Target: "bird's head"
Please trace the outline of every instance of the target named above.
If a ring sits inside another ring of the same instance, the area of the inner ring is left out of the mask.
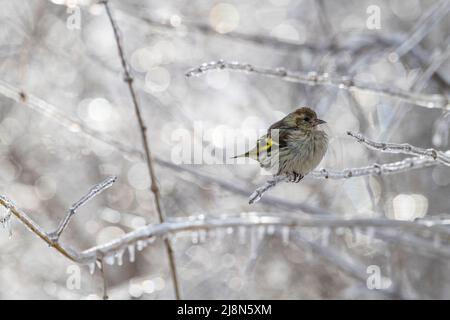
[[[327,122],[318,118],[314,110],[307,107],[302,107],[293,112],[288,116],[286,120],[288,121],[290,126],[298,127],[298,129],[309,130],[314,129],[317,125],[322,124]]]

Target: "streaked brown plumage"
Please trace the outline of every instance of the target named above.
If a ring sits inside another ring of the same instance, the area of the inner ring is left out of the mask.
[[[317,118],[316,114],[312,109],[305,107],[296,110],[269,127],[267,134],[260,138],[254,148],[243,154],[235,157],[248,157],[257,160],[262,167],[277,175],[288,175],[292,181],[298,182],[319,164],[326,152],[328,143],[328,139],[326,133],[320,129],[319,125],[326,122]]]

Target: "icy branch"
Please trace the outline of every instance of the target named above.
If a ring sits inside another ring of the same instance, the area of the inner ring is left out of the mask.
[[[284,68],[276,68],[276,69],[254,66],[250,64],[235,62],[228,62],[221,60],[215,62],[205,63],[198,67],[190,69],[186,74],[187,77],[199,76],[207,72],[226,69],[234,71],[238,71],[262,75],[264,76],[278,78],[285,81],[297,83],[301,83],[313,86],[318,85],[334,87],[352,92],[363,92],[396,99],[400,101],[427,108],[434,108],[450,110],[450,104],[447,96],[436,94],[421,94],[387,86],[382,86],[378,84],[374,85],[358,81],[350,77],[332,77],[327,73],[319,74],[316,72],[298,72],[290,71]]]
[[[112,186],[117,179],[118,178],[114,176],[112,176],[105,179],[105,180],[91,188],[82,198],[72,205],[68,211],[66,216],[63,220],[59,226],[56,231],[50,234],[50,238],[55,242],[57,242],[61,234],[67,226],[69,222],[73,215],[75,215],[77,209],[84,205],[86,203],[93,198],[108,188]]]
[[[369,139],[365,137],[361,134],[348,131],[347,134],[355,139],[359,142],[365,145],[369,148],[375,150],[388,153],[396,153],[412,155],[429,157],[438,162],[447,166],[450,166],[450,157],[447,152],[437,151],[434,149],[426,149],[418,147],[413,146],[407,143],[403,143],[399,144],[395,143],[377,142]]]
[[[365,176],[374,176],[389,175],[432,166],[439,164],[434,158],[424,157],[414,157],[412,158],[407,158],[403,160],[384,164],[374,164],[362,167],[349,168],[342,170],[333,170],[325,169],[315,170],[308,174],[306,177],[310,176],[314,178],[329,179],[337,180]],[[266,192],[273,188],[279,183],[288,181],[287,176],[274,176],[263,185],[255,190],[249,197],[249,205],[258,202]]]
[[[116,239],[104,244],[96,246],[81,252],[74,251],[59,243],[54,243],[47,233],[31,218],[24,212],[19,209],[9,200],[2,196],[0,200],[0,205],[10,209],[12,214],[43,240],[66,257],[75,262],[83,264],[93,264],[97,261],[106,261],[117,254],[137,245],[139,251],[139,246],[144,247],[156,237],[163,239],[181,232],[191,231],[193,232],[244,227],[272,226],[276,228],[286,227],[292,230],[299,228],[337,228],[341,227],[354,228],[375,228],[401,230],[405,232],[438,235],[442,241],[450,239],[450,230],[444,225],[440,225],[439,221],[413,222],[384,219],[367,219],[317,216],[303,217],[287,213],[274,215],[259,213],[250,213],[243,215],[233,215],[217,217],[192,216],[158,224],[151,224],[126,234]],[[431,246],[428,250],[433,251],[446,258],[450,258],[450,249],[441,245],[435,248]],[[400,239],[401,233],[392,236]],[[407,242],[408,238],[401,241]]]
[[[283,181],[287,181],[288,177],[286,176],[273,176],[272,178],[267,181],[266,182],[263,186],[259,187],[250,195],[249,200],[249,204],[252,204],[259,201],[262,197],[264,193],[268,191],[274,187],[280,182]]]

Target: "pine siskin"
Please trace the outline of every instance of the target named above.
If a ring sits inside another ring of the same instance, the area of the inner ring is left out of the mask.
[[[327,134],[318,128],[318,125],[326,123],[324,120],[318,119],[316,113],[311,109],[307,107],[302,107],[291,113],[279,121],[270,126],[266,135],[262,136],[257,142],[257,146],[243,154],[233,157],[247,157],[258,161],[262,167],[277,175],[289,175],[290,181],[299,182],[302,178],[316,167],[321,161],[327,150],[328,141]]]

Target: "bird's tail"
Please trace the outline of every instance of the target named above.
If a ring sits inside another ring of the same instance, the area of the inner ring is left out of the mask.
[[[243,157],[248,157],[250,156],[250,152],[247,152],[245,153],[231,157],[231,159],[233,159]]]

